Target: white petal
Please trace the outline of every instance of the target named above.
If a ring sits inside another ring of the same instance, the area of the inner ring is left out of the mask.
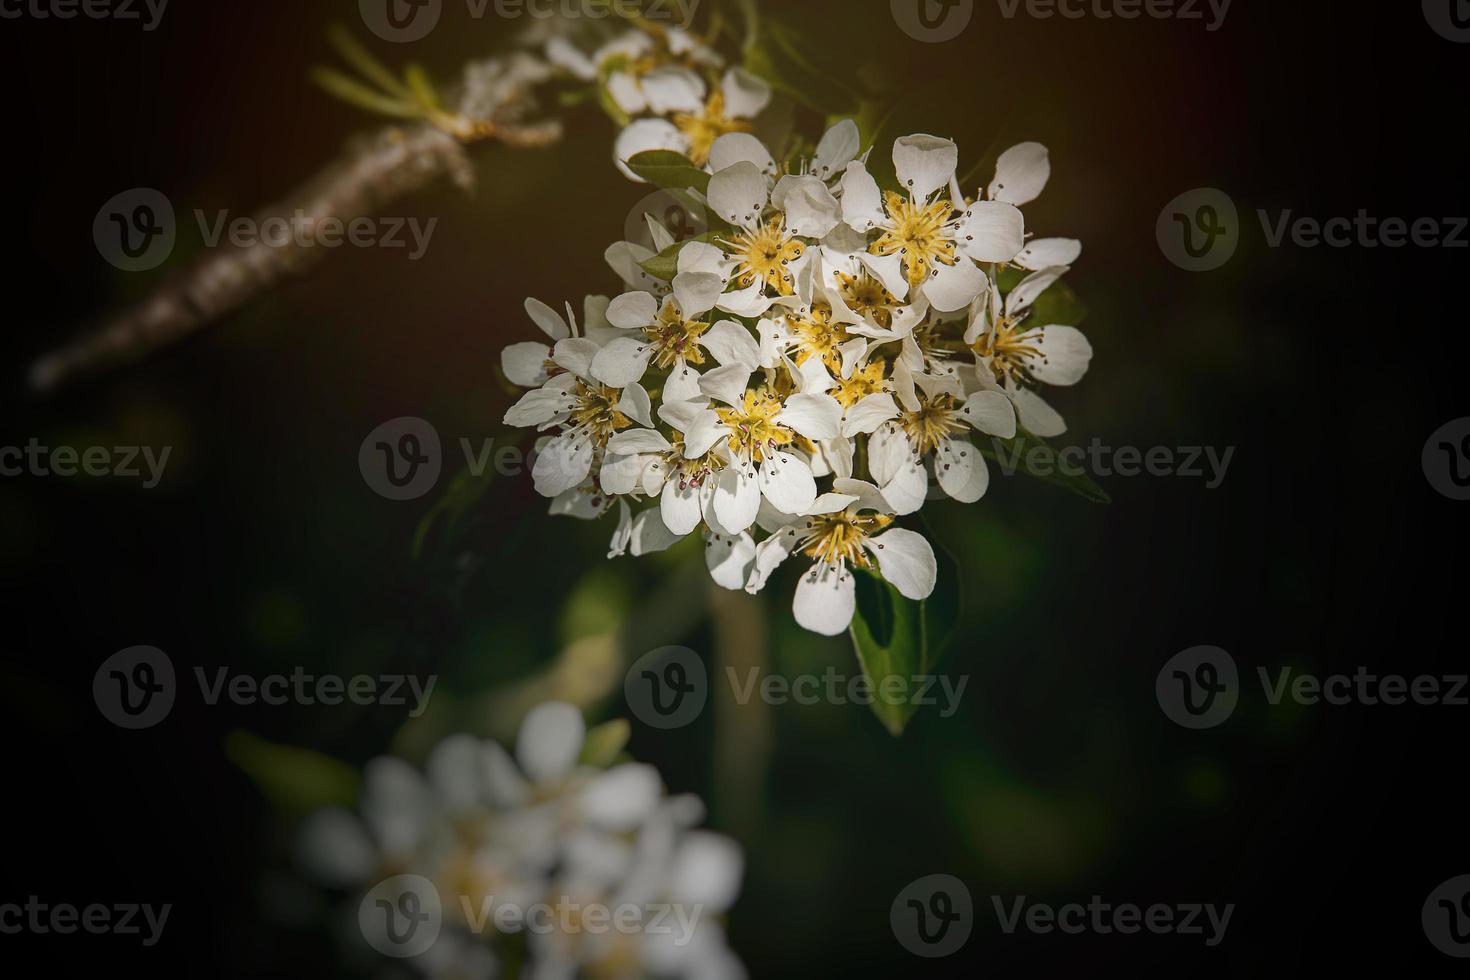
[[[595,79],[597,71],[595,63],[565,37],[556,36],[548,40],[545,47],[546,58],[551,64],[564,69],[581,80],[588,81]]]
[[[927,496],[928,488],[928,472],[916,456],[910,455],[891,479],[882,486],[882,495],[896,515],[904,515],[916,512],[921,508]]]
[[[952,498],[963,503],[972,503],[979,500],[987,490],[989,482],[988,467],[978,450],[967,441],[955,439],[944,442],[937,450],[934,459],[935,477],[941,488]]]
[[[867,395],[846,411],[842,421],[842,434],[850,438],[860,434],[867,434],[872,432],[885,422],[898,416],[898,408],[891,394],[884,392]]]
[[[689,146],[687,137],[672,123],[665,119],[657,118],[646,118],[636,120],[622,130],[616,139],[614,149],[614,157],[620,171],[629,178],[639,182],[645,182],[626,166],[626,161],[637,154],[648,150],[667,149],[687,154]]]
[[[516,757],[522,769],[533,782],[542,784],[558,780],[570,771],[580,753],[585,733],[585,723],[578,709],[568,703],[548,702],[533,708],[526,716],[520,727],[516,741]]]
[[[680,489],[681,480],[669,479],[661,490],[660,511],[664,524],[670,532],[680,537],[688,534],[696,528],[702,519],[702,507],[699,488],[686,483]]]
[[[788,232],[797,236],[822,239],[840,223],[839,204],[824,182],[815,176],[785,175],[777,184],[771,199],[774,206],[786,212]]]
[[[623,241],[614,243],[605,250],[604,257],[607,264],[629,288],[641,289],[656,288],[662,283],[643,269],[639,263],[654,256],[653,252],[645,246],[636,243]]]
[[[841,435],[841,424],[842,408],[839,402],[829,395],[809,392],[803,392],[788,397],[784,409],[773,419],[777,424],[785,426],[805,437],[814,440],[823,440],[835,438]]]
[[[874,479],[881,485],[889,483],[899,472],[901,467],[911,464],[915,454],[906,434],[895,422],[880,426],[870,437],[867,444],[869,469]],[[1006,402],[1006,409],[1010,412],[1010,401],[1000,394],[1001,399]]]
[[[674,296],[683,314],[688,318],[697,318],[712,308],[724,290],[725,280],[720,276],[712,273],[698,272],[684,272],[676,275],[672,284]]]
[[[503,370],[507,378],[515,384],[526,387],[538,387],[547,380],[545,364],[551,354],[551,348],[547,345],[535,342],[523,342],[510,345],[502,351],[501,361]]]
[[[722,320],[711,327],[700,339],[700,345],[712,354],[721,365],[740,365],[752,372],[759,366],[760,358],[759,346],[755,338],[745,326],[732,320]]]
[[[1016,430],[1016,412],[1011,400],[999,391],[987,390],[978,392],[969,397],[960,411],[960,416],[979,432],[1008,439],[1014,437]]]
[[[626,500],[618,500],[618,521],[609,545],[608,559],[622,556],[626,553],[632,537],[632,528],[631,511]]]
[[[1034,239],[1028,243],[1014,259],[1016,264],[1028,270],[1037,270],[1055,266],[1072,266],[1080,257],[1083,245],[1079,240],[1067,238]]]
[[[1040,357],[1029,359],[1028,364],[1031,373],[1037,380],[1047,384],[1065,386],[1076,384],[1086,374],[1093,352],[1090,343],[1079,329],[1070,326],[1050,325],[1042,328],[1040,334],[1033,343],[1038,349]]]
[[[714,582],[721,587],[733,591],[741,590],[744,586],[756,555],[756,545],[748,533],[731,534],[709,534],[706,539],[705,550],[706,565]],[[760,500],[758,491],[755,499]]]
[[[819,496],[805,512],[807,516],[818,516],[839,513],[858,500],[856,496],[838,493],[824,493]]]
[[[651,400],[646,390],[638,382],[624,385],[621,396],[613,408],[643,426],[652,427],[654,423],[651,414]]]
[[[631,291],[614,298],[607,308],[606,315],[612,326],[623,329],[637,329],[653,324],[658,312],[658,302],[654,296],[645,291]]]
[[[609,445],[609,450],[604,456],[599,470],[598,479],[601,488],[608,494],[619,495],[631,494],[637,491],[645,468],[649,461],[648,457],[632,453],[621,453],[612,451]]]
[[[1035,142],[1026,142],[1012,147],[1001,154],[997,162],[996,175],[989,188],[987,196],[992,200],[1001,201],[1017,205],[1026,204],[1040,195],[1050,175],[1049,155],[1045,146]]]
[[[628,115],[638,114],[647,108],[647,100],[637,80],[630,72],[618,71],[609,76],[606,82],[608,93],[621,110]]]
[[[847,630],[851,622],[855,608],[855,585],[852,573],[843,564],[827,565],[819,563],[813,565],[810,571],[803,574],[797,586],[793,603],[794,618],[804,628],[823,635],[836,636]]]
[[[900,185],[915,198],[923,200],[937,190],[948,185],[955,172],[958,161],[958,148],[952,141],[925,134],[916,134],[896,140],[893,149],[893,160]]]
[[[700,391],[708,397],[738,407],[743,403],[746,387],[752,372],[750,368],[738,363],[733,363],[710,371],[701,376],[699,380]]]
[[[590,377],[591,362],[599,350],[598,345],[590,339],[574,337],[558,341],[553,348],[552,359],[554,363],[575,375],[582,378]]]
[[[768,199],[769,188],[767,179],[755,165],[747,161],[742,161],[714,174],[710,181],[707,194],[711,206],[719,216],[733,224],[742,227],[751,227],[759,223]]]
[[[772,95],[770,87],[765,81],[739,67],[735,67],[726,72],[722,82],[722,87],[727,115],[734,118],[752,119],[765,109],[770,102]]]
[[[877,558],[881,575],[905,597],[921,601],[932,593],[937,577],[937,564],[932,547],[921,534],[901,528],[894,528],[870,540],[868,550]]]
[[[719,473],[716,483],[713,503],[716,516],[723,528],[733,534],[741,534],[753,525],[760,507],[761,495],[753,465],[736,460]]]
[[[816,485],[808,463],[797,454],[778,449],[774,454],[768,455],[758,468],[758,479],[763,496],[779,511],[791,514],[801,514],[815,502],[817,496]]]
[[[665,383],[661,399],[666,403],[673,402],[688,402],[701,400],[699,385],[700,375],[681,358],[678,358]]]
[[[830,179],[845,168],[857,155],[860,148],[860,131],[855,121],[849,118],[841,120],[826,131],[817,145],[811,165],[811,172],[823,180]]]
[[[805,524],[788,526],[772,531],[771,535],[756,546],[754,560],[745,584],[745,590],[752,594],[758,593],[765,585],[770,576],[801,543]]]
[[[557,495],[548,507],[548,514],[552,516],[565,516],[581,520],[594,520],[602,516],[610,502],[605,494],[594,492],[592,482],[588,480]]]
[[[347,887],[368,881],[377,867],[378,855],[361,822],[349,812],[339,807],[330,807],[315,812],[308,817],[299,834],[296,852],[299,862],[312,880],[329,887]]]
[[[661,514],[661,508],[656,507],[641,511],[633,521],[630,550],[634,556],[653,553],[665,550],[684,537],[669,530]]]
[[[709,155],[709,165],[712,172],[718,172],[742,161],[752,163],[763,173],[774,174],[776,168],[774,159],[769,151],[759,139],[748,133],[727,133],[716,139],[711,147]]]
[[[925,296],[938,312],[952,312],[964,309],[986,288],[986,277],[973,263],[961,257],[955,266],[936,263],[932,268],[931,274],[922,287]]]
[[[1014,315],[1031,306],[1040,295],[1066,273],[1069,268],[1064,267],[1052,267],[1032,273],[1015,286],[1005,297],[1005,310],[1008,315]]]
[[[704,455],[719,442],[730,435],[728,427],[722,422],[716,412],[709,410],[704,410],[693,419],[693,423],[684,431],[684,454],[686,458],[696,459]]]
[[[881,193],[876,181],[868,172],[861,162],[854,161],[848,164],[841,182],[841,214],[843,222],[859,232],[866,232],[885,220]]]
[[[569,337],[571,333],[567,324],[560,314],[544,303],[534,298],[526,298],[524,305],[525,310],[535,323],[554,341]]]
[[[867,481],[849,478],[834,479],[833,486],[836,492],[856,497],[857,501],[850,509],[857,511],[870,510],[885,514],[892,513],[878,487]]]
[[[744,868],[743,854],[739,845],[729,838],[708,831],[692,830],[685,834],[675,855],[670,873],[669,893],[683,906],[704,909],[707,914],[717,915],[732,907],[739,892]]]
[[[966,217],[957,231],[957,243],[967,256],[979,262],[1002,263],[1012,261],[1025,245],[1024,218],[1019,209],[1008,203],[989,201],[977,201],[966,209]]]
[[[1066,431],[1066,425],[1061,415],[1040,396],[1029,388],[1019,388],[1008,393],[1016,407],[1019,424],[1028,431],[1043,438],[1049,438],[1061,435]]]
[[[676,273],[696,272],[709,273],[724,276],[728,261],[723,250],[711,244],[695,240],[685,243],[678,252],[676,262]]]
[[[643,453],[658,453],[668,451],[671,447],[667,439],[657,431],[650,429],[631,429],[612,435],[607,444],[607,451],[622,455],[631,455]]]
[[[615,831],[634,830],[653,811],[663,794],[663,784],[657,769],[650,765],[637,763],[625,763],[609,769],[593,778],[583,790],[580,801],[582,813],[594,824]]]
[[[544,496],[554,497],[579,485],[589,475],[594,451],[591,441],[583,434],[573,431],[557,436],[537,455],[533,470],[533,477],[536,491]]]
[[[591,363],[591,376],[604,384],[617,388],[639,381],[645,374],[655,351],[653,345],[644,338],[621,337],[614,340],[597,352]]]
[[[901,267],[902,261],[897,253],[886,256],[878,256],[865,253],[859,255],[859,259],[864,268],[884,285],[885,289],[897,299],[902,302],[908,295],[909,285]]]
[[[704,81],[694,72],[680,68],[667,67],[653,70],[642,77],[642,90],[653,115],[667,115],[674,112],[698,112],[703,108],[706,91]]]

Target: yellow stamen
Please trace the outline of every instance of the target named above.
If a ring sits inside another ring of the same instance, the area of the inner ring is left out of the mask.
[[[758,463],[779,447],[791,444],[796,438],[791,431],[775,423],[774,418],[783,408],[782,400],[765,388],[747,390],[741,408],[720,408],[716,410],[722,422],[726,424],[731,433],[728,444],[732,454],[737,458],[749,457]]]
[[[843,512],[810,518],[807,533],[800,546],[804,554],[823,563],[845,562],[855,567],[865,568],[870,566],[871,560],[863,546],[869,537],[890,525],[895,520],[892,516],[866,512],[859,514]]]
[[[892,326],[893,307],[897,306],[898,302],[880,281],[864,270],[855,276],[838,270],[834,272],[844,301],[853,312],[871,319],[886,330]]]
[[[668,301],[662,308],[651,325],[644,327],[644,332],[657,351],[653,363],[659,368],[670,369],[681,355],[688,364],[699,365],[704,363],[703,352],[696,341],[711,325],[704,321],[686,319],[674,303]]]
[[[818,357],[831,373],[838,374],[841,368],[841,353],[837,348],[850,338],[846,330],[841,324],[832,324],[832,309],[828,303],[819,302],[813,304],[810,314],[804,318],[794,313],[787,315],[786,321],[796,338],[797,346],[795,361],[798,365],[803,364],[812,357]]]
[[[757,229],[734,236],[728,243],[729,250],[739,260],[734,273],[739,287],[747,288],[760,279],[779,295],[788,296],[794,294],[794,280],[788,265],[802,257],[805,251],[805,244],[785,234],[785,216],[779,214],[760,224]]]
[[[930,453],[953,434],[964,430],[965,425],[958,417],[960,407],[950,394],[942,393],[929,400],[919,391],[916,395],[921,405],[917,411],[901,411],[899,422],[920,456]]]
[[[677,112],[673,117],[673,122],[687,138],[689,143],[689,159],[697,166],[703,166],[707,163],[712,145],[720,136],[734,132],[749,132],[752,126],[746,121],[725,116],[725,106],[723,93],[717,90],[711,95],[702,111],[696,114]]]
[[[851,408],[868,395],[876,394],[885,390],[884,374],[886,369],[886,362],[880,358],[870,361],[866,367],[855,370],[850,378],[844,379],[838,377],[836,386],[829,393],[846,409]]]
[[[890,191],[885,194],[884,200],[891,226],[870,248],[870,253],[887,256],[897,253],[901,256],[906,276],[911,287],[919,287],[928,277],[932,266],[937,263],[952,267],[958,263],[956,246],[946,226],[953,208],[949,201],[941,198],[928,205],[908,200],[901,195]]]
[[[621,391],[601,385],[593,385],[579,379],[574,396],[575,400],[570,419],[574,426],[585,429],[592,440],[599,446],[603,446],[614,433],[633,424],[630,420],[614,408],[621,397]]]
[[[1003,383],[1008,379],[1015,383],[1030,382],[1030,360],[1041,357],[1041,350],[1036,344],[1042,339],[1044,328],[1023,329],[1019,318],[1003,317],[971,346],[977,355],[989,359],[989,365],[997,383]]]

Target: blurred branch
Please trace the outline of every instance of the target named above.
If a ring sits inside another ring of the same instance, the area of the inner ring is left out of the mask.
[[[519,53],[469,64],[454,111],[444,109],[420,69],[409,67],[409,86],[424,121],[415,125],[396,125],[352,143],[340,157],[281,201],[255,214],[258,228],[270,220],[284,220],[300,230],[286,242],[257,241],[247,246],[223,245],[171,276],[146,299],[34,362],[28,371],[31,389],[45,394],[85,376],[131,364],[231,314],[287,278],[302,275],[321,261],[330,249],[315,247],[323,228],[378,214],[386,205],[446,177],[467,191],[475,180],[465,145],[491,138],[514,148],[542,148],[561,139],[560,122],[525,120],[535,105],[531,89],[551,76],[549,67],[538,59]],[[324,88],[356,105],[393,115],[409,115],[389,100],[401,90],[384,84],[379,69],[365,72],[389,90],[381,98],[345,76],[323,69],[315,75]],[[350,62],[363,71],[363,57],[351,48]],[[340,36],[332,42],[342,50]]]
[[[770,670],[767,622],[761,598],[727,589],[708,583],[715,648],[710,664],[712,690],[726,692],[716,700],[715,770],[720,780],[713,793],[723,825],[740,839],[756,839],[764,810],[765,785],[773,738],[770,706],[758,695],[742,703],[734,696],[738,685],[725,683],[727,670],[742,678],[755,671],[760,677]]]

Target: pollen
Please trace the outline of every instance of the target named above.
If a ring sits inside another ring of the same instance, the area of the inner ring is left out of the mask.
[[[732,255],[738,260],[734,273],[738,286],[747,288],[760,280],[779,295],[788,296],[794,294],[794,279],[789,266],[805,254],[805,244],[785,234],[785,216],[779,214],[761,223],[757,229],[734,236],[727,244]]]
[[[971,346],[976,354],[987,359],[998,384],[1008,379],[1014,383],[1026,383],[1032,381],[1030,371],[1033,361],[1043,361],[1041,349],[1037,345],[1044,337],[1044,328],[1023,329],[1017,318],[1003,317]]]
[[[795,362],[800,365],[817,356],[833,375],[840,373],[842,357],[839,346],[850,338],[843,325],[832,323],[832,309],[828,303],[813,303],[809,315],[788,314],[786,321],[796,340]]]
[[[570,420],[577,428],[585,430],[590,438],[599,446],[604,445],[614,433],[631,425],[631,421],[614,407],[620,399],[621,391],[604,386],[578,381]]]
[[[943,392],[932,399],[925,398],[922,393],[916,393],[921,407],[915,411],[905,411],[900,414],[899,423],[921,456],[934,451],[953,434],[964,430],[965,426],[958,416],[959,407],[951,395]]]
[[[781,447],[791,444],[796,438],[791,431],[775,423],[774,418],[783,408],[782,400],[766,388],[746,390],[742,406],[738,408],[718,408],[717,414],[730,431],[729,448],[736,458],[749,458],[758,463]]]
[[[956,246],[947,223],[953,210],[950,202],[942,198],[928,204],[910,201],[895,192],[887,192],[884,199],[890,223],[888,230],[870,246],[870,253],[884,256],[898,254],[901,258],[907,279],[912,287],[918,287],[929,277],[931,269],[937,264],[953,266],[958,262]]]
[[[665,303],[653,323],[643,328],[646,336],[656,349],[653,363],[659,368],[670,369],[681,356],[687,364],[699,365],[704,363],[704,354],[697,342],[698,338],[710,328],[706,321],[686,319],[674,303]]]
[[[837,384],[829,393],[846,409],[851,408],[865,397],[885,391],[884,375],[887,363],[881,359],[874,359],[865,367],[854,370],[852,376],[846,379],[837,378]]]
[[[708,161],[711,147],[718,138],[729,133],[750,131],[751,127],[747,121],[731,118],[725,115],[725,100],[722,92],[715,90],[700,113],[676,113],[673,117],[674,125],[687,137],[689,144],[689,159],[697,166],[703,167]]]
[[[870,566],[871,560],[864,548],[865,542],[874,534],[890,525],[894,517],[872,513],[853,514],[848,511],[836,514],[818,516],[809,520],[807,533],[800,546],[804,554],[823,563],[845,562],[854,567],[865,568]]]
[[[885,329],[892,328],[893,307],[898,306],[898,301],[881,282],[865,270],[860,271],[858,275],[851,275],[839,270],[834,272],[843,300],[853,312],[872,320]]]

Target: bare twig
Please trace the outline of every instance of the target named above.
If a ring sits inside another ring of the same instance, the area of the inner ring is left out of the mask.
[[[324,222],[347,224],[354,219],[373,216],[391,202],[446,177],[467,191],[475,181],[464,144],[490,137],[514,147],[540,147],[557,141],[562,133],[558,122],[522,122],[532,104],[528,88],[546,77],[545,65],[520,55],[470,65],[467,71],[456,114],[426,122],[388,128],[350,145],[343,155],[290,195],[256,214],[257,228],[282,219],[298,231],[286,241],[257,241],[246,246],[223,245],[168,278],[150,297],[31,364],[28,381],[36,392],[46,393],[85,376],[138,361],[232,313],[288,277],[305,273],[330,250],[315,246]]]

